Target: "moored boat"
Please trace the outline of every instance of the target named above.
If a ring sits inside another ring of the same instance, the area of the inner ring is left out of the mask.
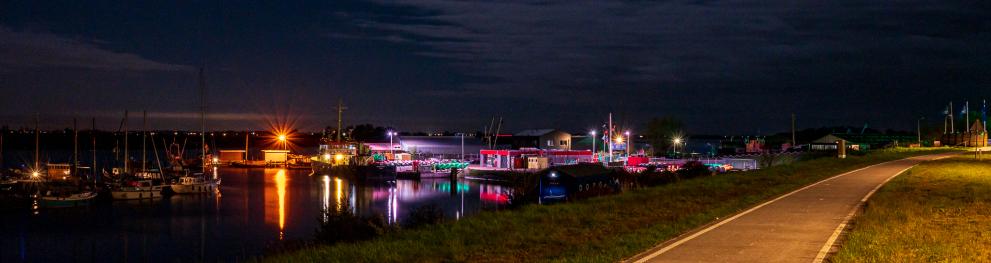
[[[129,182],[111,191],[111,195],[114,200],[135,200],[142,199],[161,198],[164,186],[160,185],[154,185],[151,180],[138,180]]]
[[[188,194],[209,193],[216,190],[220,180],[210,180],[199,177],[184,176],[179,178],[178,182],[170,185],[172,191],[177,194]]]
[[[43,207],[50,207],[54,208],[67,207],[71,207],[88,206],[97,195],[97,192],[87,191],[63,196],[55,195],[49,195],[38,197],[39,204]]]

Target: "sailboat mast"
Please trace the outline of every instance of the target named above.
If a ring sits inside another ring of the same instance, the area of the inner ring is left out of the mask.
[[[147,118],[147,114],[146,110],[143,110],[142,127],[142,171],[147,171],[146,163],[147,163],[146,145],[147,129],[147,124],[146,120]]]
[[[207,149],[205,137],[205,113],[206,109],[205,96],[205,85],[204,68],[201,66],[199,74],[199,82],[201,103],[200,107],[201,113],[201,154],[202,152],[201,163],[202,170],[205,174],[207,163]]]
[[[95,118],[92,118],[92,128],[91,132],[92,148],[92,159],[91,170],[94,182],[95,185],[97,176],[96,163],[96,133]]]
[[[128,148],[128,133],[127,126],[128,112],[129,111],[125,110],[124,119],[122,123],[123,123],[124,142],[124,173],[128,173],[129,163]]]
[[[36,136],[35,149],[35,153],[34,168],[36,171],[40,170],[40,131],[38,125],[39,120],[39,115],[40,114],[36,113],[35,124],[35,132]]]
[[[73,144],[74,148],[73,153],[73,158],[71,175],[73,176],[77,176],[79,160],[78,157],[78,133],[77,118],[73,117]]]

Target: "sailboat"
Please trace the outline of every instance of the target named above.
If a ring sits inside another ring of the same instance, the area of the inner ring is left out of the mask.
[[[120,177],[120,183],[115,188],[111,190],[111,197],[116,200],[132,200],[141,199],[160,198],[165,187],[164,185],[156,184],[153,180],[139,177],[129,178],[129,169],[128,142],[128,133],[126,127],[127,111],[125,111],[125,118],[123,123],[124,137],[124,156],[125,162],[124,169]]]
[[[74,118],[73,125],[73,131],[74,135],[73,144],[73,156],[71,164],[55,164],[49,163],[46,165],[48,172],[49,179],[57,179],[49,182],[44,193],[38,197],[39,206],[52,208],[57,207],[73,207],[89,205],[92,200],[97,196],[97,192],[87,188],[83,190],[76,185],[68,184],[66,180],[71,176],[78,176],[78,129]],[[62,176],[60,181],[58,178],[50,178],[54,176]]]
[[[215,191],[220,183],[220,179],[210,179],[206,177],[206,171],[209,158],[205,136],[205,111],[206,106],[205,97],[205,82],[202,67],[199,73],[199,83],[201,99],[201,155],[201,164],[202,172],[191,174],[187,172],[184,176],[179,177],[178,181],[170,185],[171,190],[177,194],[190,194],[209,193]]]

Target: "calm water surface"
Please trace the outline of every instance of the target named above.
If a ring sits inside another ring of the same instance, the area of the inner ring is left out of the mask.
[[[433,203],[442,208],[448,217],[457,219],[484,210],[496,210],[505,208],[508,187],[483,182],[459,180],[452,185],[450,179],[432,179],[365,182],[353,182],[334,176],[309,176],[309,170],[253,169],[221,168],[217,173],[224,181],[218,194],[184,196],[176,195],[159,200],[101,202],[85,208],[43,209],[24,209],[0,212],[0,262],[114,262],[137,261],[165,262],[188,261],[235,261],[262,255],[266,248],[277,247],[280,243],[311,239],[319,223],[322,209],[340,209],[348,207],[363,215],[380,214],[391,223],[402,223],[409,209]]]

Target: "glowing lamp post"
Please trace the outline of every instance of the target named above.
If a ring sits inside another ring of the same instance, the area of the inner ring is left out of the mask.
[[[396,134],[395,132],[391,131],[387,132],[387,133],[390,139],[390,155],[391,155],[393,159],[395,159],[394,150],[393,138]]]
[[[597,140],[595,136],[596,136],[596,132],[595,130],[591,130],[589,134],[591,135],[592,139],[592,144],[593,142],[592,149],[593,157],[595,157],[596,149],[596,140]]]
[[[677,147],[681,142],[682,141],[681,138],[676,138],[673,140],[674,144],[674,151],[676,155],[677,153]]]
[[[630,135],[631,135],[630,131],[625,131],[625,133],[624,133],[627,138],[626,139],[626,149],[627,155],[629,158],[631,151],[631,139]]]
[[[287,148],[287,137],[285,134],[281,134],[277,136],[278,141],[283,145],[283,150],[286,150]]]

